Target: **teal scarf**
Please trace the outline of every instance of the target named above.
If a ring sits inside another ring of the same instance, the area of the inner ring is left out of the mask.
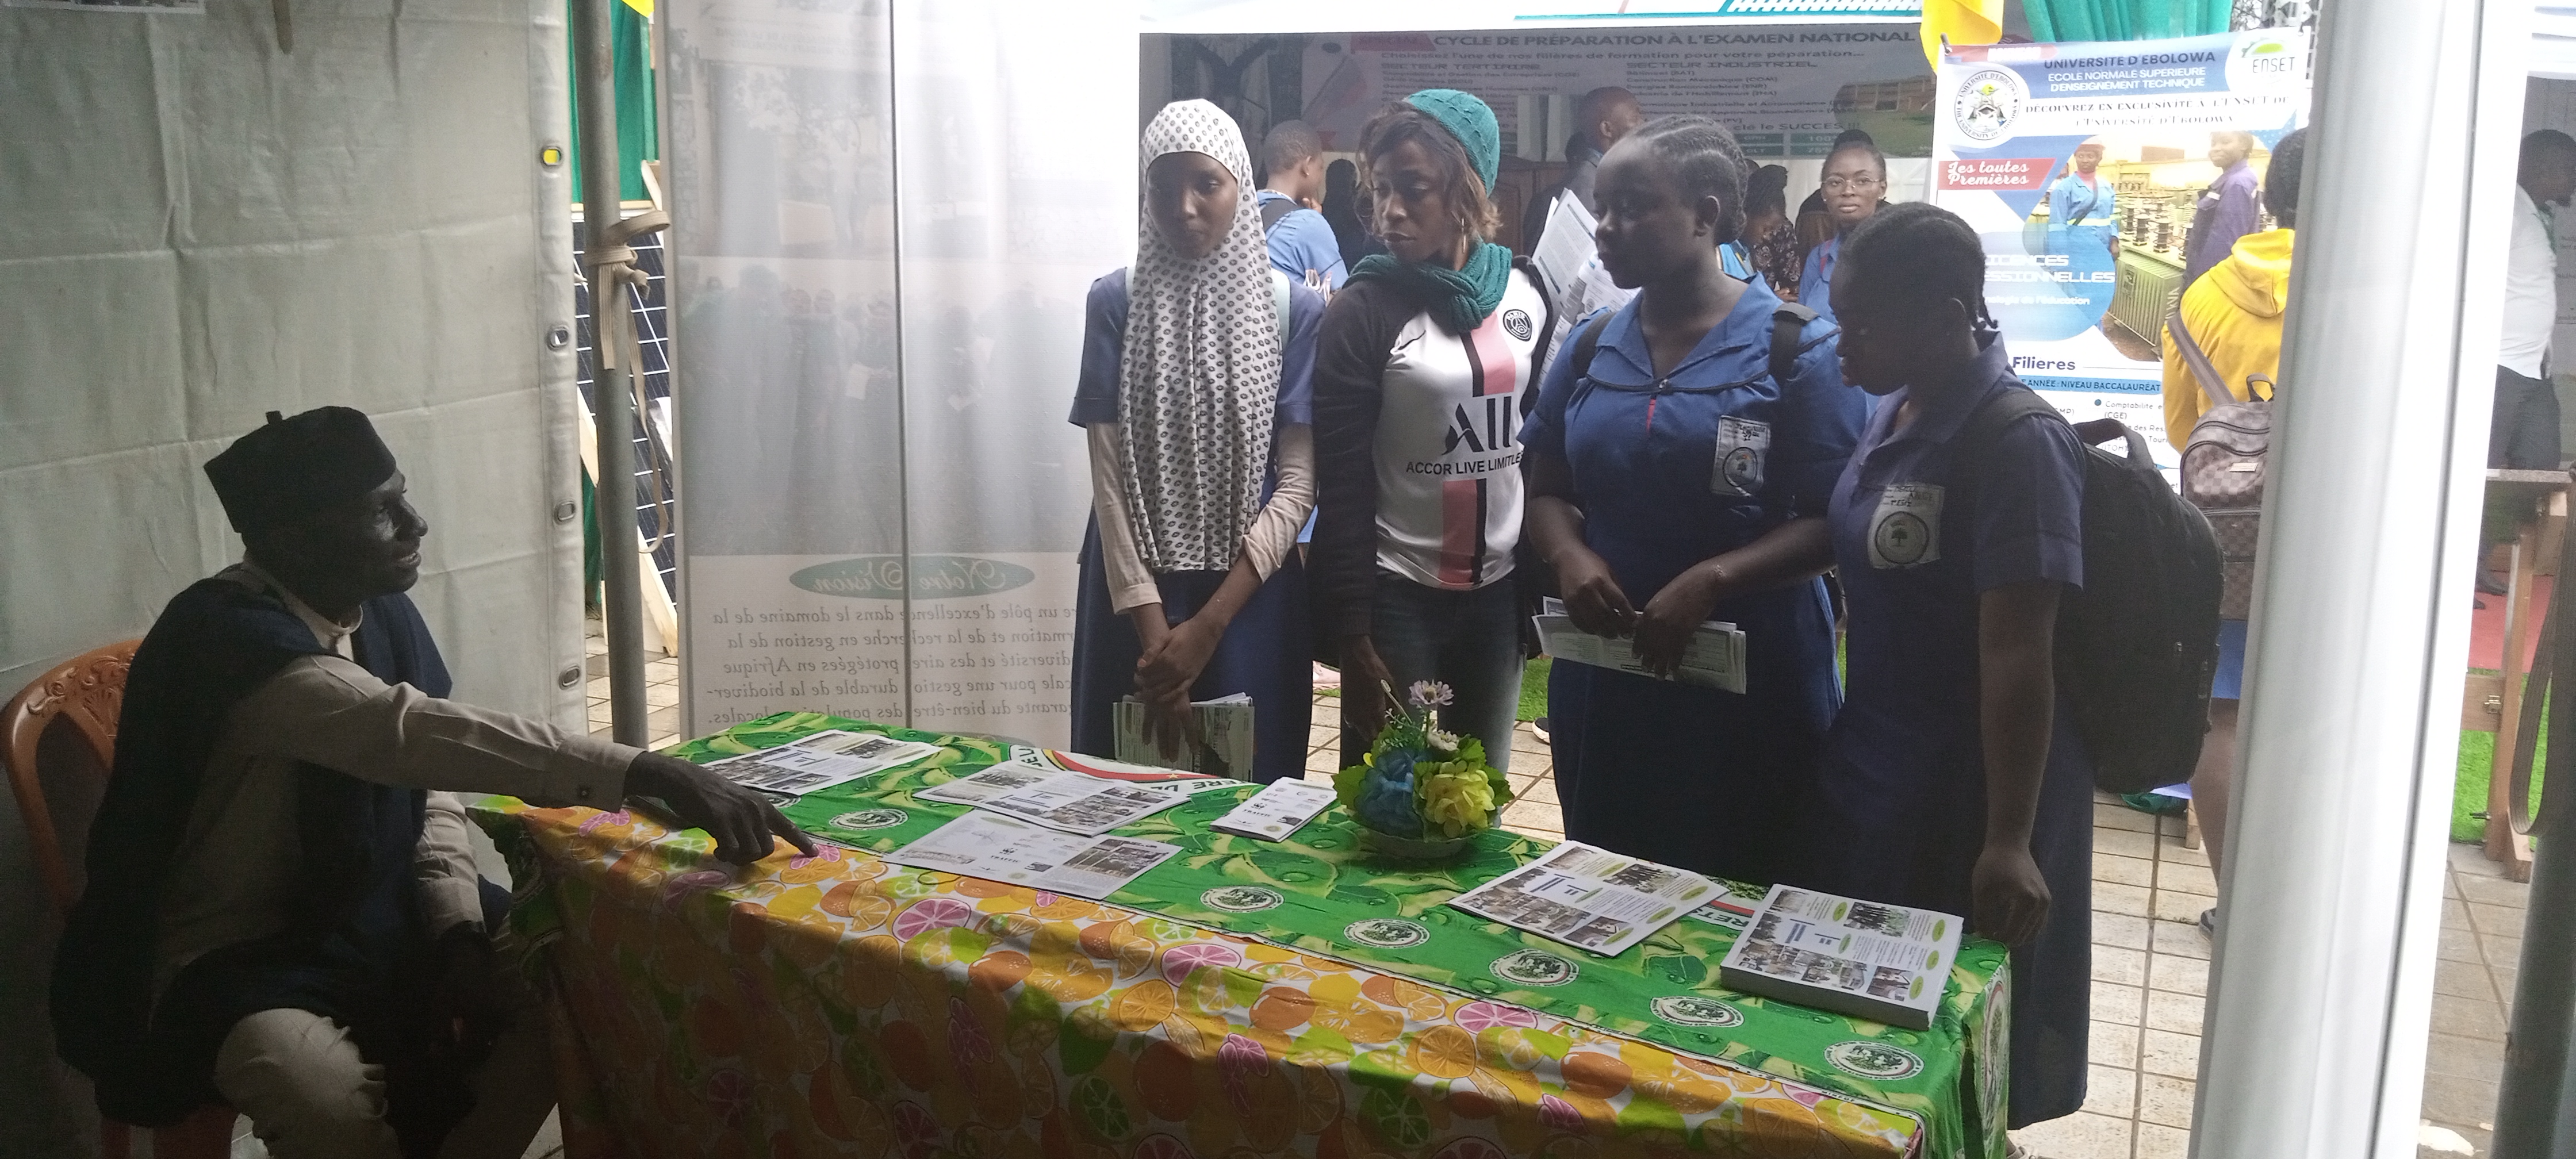
[[[1409,296],[1419,299],[1446,331],[1457,336],[1471,332],[1500,305],[1507,286],[1512,260],[1511,250],[1498,244],[1483,241],[1474,246],[1463,270],[1452,270],[1429,262],[1406,263],[1384,253],[1368,256],[1349,274],[1346,284],[1369,279],[1385,279]]]

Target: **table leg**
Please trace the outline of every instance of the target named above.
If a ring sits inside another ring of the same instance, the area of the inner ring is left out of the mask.
[[[2529,840],[2511,829],[2510,779],[2525,773],[2512,767],[2515,741],[2524,704],[2527,642],[2539,528],[2527,521],[2513,544],[2508,583],[2505,633],[2500,664],[2503,688],[2501,711],[2490,768],[2484,848],[2490,859],[2503,863],[2511,880],[2528,882],[2532,868]]]

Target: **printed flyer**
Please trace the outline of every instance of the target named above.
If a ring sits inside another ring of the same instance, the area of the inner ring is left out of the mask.
[[[1965,46],[1948,49],[1938,72],[1931,200],[1966,219],[1981,235],[1988,257],[1987,304],[2010,346],[2018,374],[2075,422],[2114,417],[2146,437],[2160,464],[2172,468],[2179,456],[2164,432],[2161,398],[2162,325],[2190,274],[2225,254],[2235,237],[2275,224],[2260,210],[2259,189],[2272,144],[2306,122],[2311,75],[2308,33],[2275,29],[2156,41]]]

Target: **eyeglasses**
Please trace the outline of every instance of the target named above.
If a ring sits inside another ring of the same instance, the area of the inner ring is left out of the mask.
[[[1848,178],[1836,176],[1827,178],[1822,183],[1822,188],[1825,193],[1865,192],[1882,187],[1883,179],[1872,177]]]

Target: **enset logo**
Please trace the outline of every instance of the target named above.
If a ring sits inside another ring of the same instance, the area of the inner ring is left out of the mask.
[[[2027,89],[2021,77],[2011,69],[1994,65],[1982,65],[1968,71],[1960,80],[1953,106],[1955,122],[1962,135],[1981,146],[2007,137],[2027,98]]]
[[[2292,91],[2305,86],[2309,78],[2309,55],[2306,35],[2297,31],[2251,30],[2237,35],[2226,62],[2226,75],[2229,88],[2238,93]]]
[[[985,596],[1033,583],[1035,572],[1016,564],[987,558],[947,555],[901,556],[883,555],[859,557],[809,566],[792,573],[787,580],[795,587],[820,594],[863,599],[941,598]]]

